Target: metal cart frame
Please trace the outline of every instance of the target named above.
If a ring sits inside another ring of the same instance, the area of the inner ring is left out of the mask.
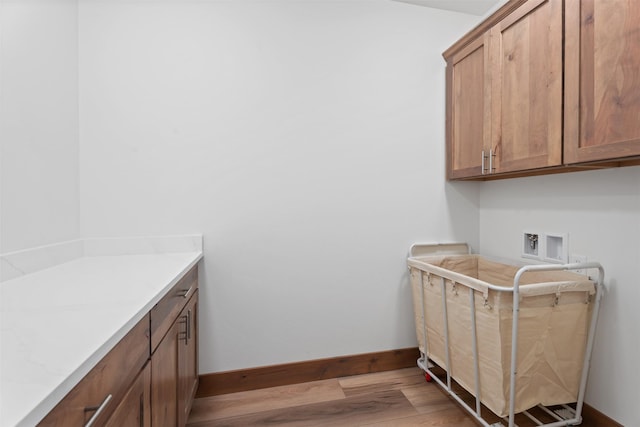
[[[549,423],[544,423],[526,410],[521,412],[539,426],[552,427],[579,425],[582,421],[582,410],[599,309],[604,283],[604,269],[598,262],[587,262],[585,263],[528,265],[519,269],[514,278],[512,287],[496,286],[489,283],[489,289],[499,292],[513,292],[513,312],[510,372],[509,408],[508,427],[518,427],[515,423],[515,388],[517,377],[516,365],[517,357],[518,327],[518,317],[520,301],[519,289],[521,276],[527,271],[554,271],[586,269],[598,269],[598,278],[595,284],[595,298],[585,350],[578,395],[575,409],[567,405],[562,405],[562,409],[554,411],[542,405],[537,406],[557,421]],[[482,417],[480,395],[480,385],[474,292],[470,292],[471,326],[475,384],[475,408],[471,407],[454,392],[451,386],[451,376],[449,348],[449,334],[445,285],[445,278],[441,276],[442,302],[444,325],[445,357],[446,383],[439,379],[431,369],[433,366],[428,359],[428,343],[425,335],[424,340],[425,351],[417,361],[418,366],[423,370],[441,387],[450,395],[468,412],[485,427],[493,427],[504,426],[500,423],[490,424]],[[424,287],[420,291],[423,323],[425,319],[424,304]],[[417,245],[413,245],[409,254],[413,257]],[[423,332],[426,336],[426,325],[423,325]],[[458,248],[465,244],[452,244]],[[434,245],[444,247],[448,245]]]

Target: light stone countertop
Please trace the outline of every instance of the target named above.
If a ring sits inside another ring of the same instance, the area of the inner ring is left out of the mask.
[[[71,390],[170,289],[182,276],[202,258],[202,250],[187,252],[96,256],[84,256],[56,266],[17,277],[0,284],[0,427],[34,426]]]

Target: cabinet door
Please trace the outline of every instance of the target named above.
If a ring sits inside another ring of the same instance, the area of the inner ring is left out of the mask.
[[[151,363],[152,377],[151,381],[152,413],[152,427],[176,427],[178,424],[178,363],[179,341],[178,336],[181,324],[177,321],[172,324],[167,333],[158,345],[151,358]]]
[[[179,321],[184,328],[185,332],[180,332],[179,339],[180,343],[179,348],[179,403],[178,408],[179,412],[178,419],[179,417],[178,425],[182,426],[186,424],[191,407],[198,385],[198,357],[197,353],[198,349],[197,345],[198,327],[197,319],[198,301],[198,292],[196,292],[181,314]]]
[[[475,177],[483,174],[483,151],[490,141],[489,110],[491,98],[488,68],[489,53],[488,46],[488,33],[483,36],[474,40],[459,52],[447,59],[447,86],[446,107],[447,175],[448,179],[457,178]]]
[[[571,163],[612,159],[640,155],[640,55],[640,0],[566,0],[565,25],[566,38],[565,55],[565,163]]]
[[[491,108],[491,148],[493,173],[520,171],[562,164],[562,18],[562,0],[529,0],[490,29],[492,103]]]
[[[108,420],[105,425],[107,427],[151,427],[150,392],[151,370],[149,362],[143,369],[127,392],[125,396],[116,408],[113,414]]]

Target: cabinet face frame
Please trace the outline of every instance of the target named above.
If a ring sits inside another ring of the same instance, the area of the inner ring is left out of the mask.
[[[636,69],[640,61],[640,23],[640,5],[636,2],[610,1],[598,5],[619,8],[619,14],[603,14],[613,21],[602,23],[602,13],[598,13],[595,0],[565,0],[565,37],[564,162],[568,164],[640,156],[640,78]],[[618,56],[610,57],[613,49],[603,49],[604,44],[618,50]],[[622,9],[622,5],[627,5],[634,10]],[[635,38],[631,40],[629,34],[634,34]],[[598,68],[599,63],[606,65]]]

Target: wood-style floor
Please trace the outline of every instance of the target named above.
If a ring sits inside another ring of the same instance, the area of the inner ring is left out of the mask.
[[[409,426],[435,426],[476,427],[476,422],[434,383],[427,383],[421,370],[417,367],[398,370],[304,383],[195,399],[187,427],[224,426],[386,426],[400,427]],[[517,420],[519,426],[536,425],[526,420]],[[594,427],[583,422],[582,427]]]
[[[475,423],[466,417],[462,410],[458,407],[433,384],[426,383],[424,377],[418,367],[399,370],[303,383],[299,384],[197,399],[194,403],[189,420],[188,427],[221,426],[417,426],[464,426],[475,427]]]

